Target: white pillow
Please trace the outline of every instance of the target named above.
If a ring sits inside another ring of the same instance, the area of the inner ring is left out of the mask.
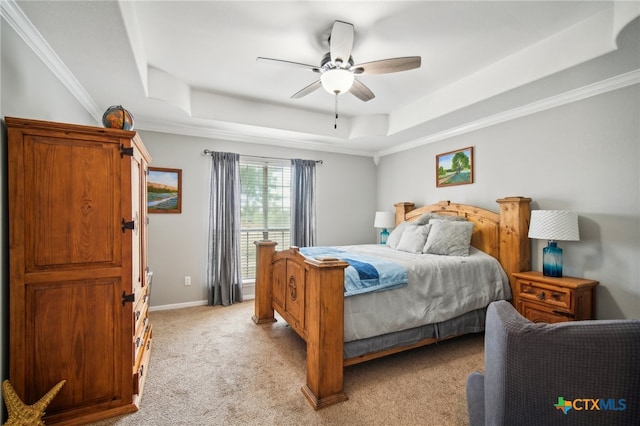
[[[405,229],[397,246],[397,250],[413,253],[421,253],[425,245],[431,225],[427,224],[421,226],[410,224]]]
[[[404,221],[394,228],[387,239],[387,245],[393,249],[397,249],[397,246],[400,240],[404,230],[409,223]]]
[[[432,219],[430,222],[431,228],[422,252],[431,254],[457,256],[469,256],[469,248],[474,226],[474,222],[464,221],[436,220]]]

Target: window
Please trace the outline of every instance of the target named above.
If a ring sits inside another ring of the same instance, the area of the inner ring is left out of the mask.
[[[289,248],[290,242],[290,174],[291,168],[288,162],[277,162],[261,163],[245,161],[241,158],[240,168],[241,184],[241,239],[242,273],[243,279],[250,280],[255,280],[256,248],[254,241],[262,239],[268,239],[278,243],[277,249]]]

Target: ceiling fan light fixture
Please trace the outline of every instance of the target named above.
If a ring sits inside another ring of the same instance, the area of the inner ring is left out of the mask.
[[[340,68],[336,68],[325,71],[321,74],[320,79],[324,89],[331,94],[342,94],[348,92],[353,84],[354,80],[354,75],[350,71]]]

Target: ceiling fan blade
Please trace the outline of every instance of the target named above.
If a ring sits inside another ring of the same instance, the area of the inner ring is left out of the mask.
[[[393,58],[381,60],[358,64],[351,67],[350,70],[356,74],[378,74],[391,73],[409,70],[421,67],[421,56],[413,56],[411,57],[405,57]]]
[[[256,60],[258,62],[269,63],[278,65],[282,65],[300,67],[318,73],[320,72],[320,69],[316,66],[300,63],[276,59],[261,57],[257,57]]]
[[[298,99],[303,97],[311,93],[321,87],[322,85],[320,80],[318,80],[304,88],[293,95],[290,97],[293,99]]]
[[[352,24],[340,21],[335,21],[331,33],[329,41],[331,59],[333,62],[340,61],[345,64],[348,63],[352,51],[354,36],[354,28]]]
[[[349,91],[352,94],[361,100],[366,102],[376,97],[374,94],[368,87],[355,78],[353,84]]]

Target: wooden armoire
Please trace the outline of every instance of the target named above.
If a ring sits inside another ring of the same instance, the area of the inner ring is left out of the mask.
[[[147,263],[147,225],[146,178],[150,157],[137,132],[7,117],[9,218],[9,352],[10,382],[25,403],[32,404],[57,383],[66,379],[65,384],[46,410],[46,424],[82,424],[138,410],[150,354],[152,328],[148,318],[149,278]]]

